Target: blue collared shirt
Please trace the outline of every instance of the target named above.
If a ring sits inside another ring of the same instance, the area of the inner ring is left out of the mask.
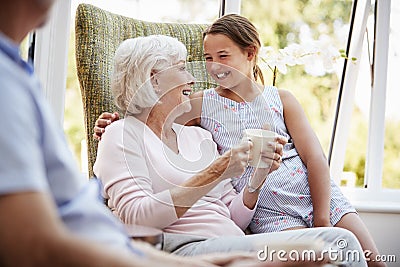
[[[6,55],[13,61],[23,69],[25,69],[27,73],[32,74],[33,74],[33,69],[32,65],[23,60],[20,56],[20,50],[19,45],[18,45],[14,43],[3,34],[0,31],[0,50]]]
[[[103,204],[100,198],[99,186],[93,178],[89,183],[79,172],[72,154],[69,149],[62,130],[53,117],[46,101],[42,94],[41,86],[33,72],[31,65],[25,62],[20,56],[18,46],[0,32],[0,114],[2,114],[2,131],[0,131],[0,195],[19,192],[34,191],[47,193],[52,196],[60,217],[64,224],[71,232],[95,241],[102,242],[108,246],[129,250],[139,255],[143,255],[142,252],[132,247],[129,239],[122,225]]]

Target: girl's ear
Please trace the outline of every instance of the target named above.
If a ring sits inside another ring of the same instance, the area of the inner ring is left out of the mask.
[[[256,57],[257,52],[257,48],[254,46],[248,46],[250,47],[246,48],[247,56],[250,62],[251,61]]]

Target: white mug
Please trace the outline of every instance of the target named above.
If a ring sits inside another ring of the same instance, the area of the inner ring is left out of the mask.
[[[274,152],[274,147],[268,144],[275,141],[276,133],[272,131],[263,129],[245,129],[244,132],[243,138],[252,142],[253,145],[250,151],[251,156],[252,154],[252,159],[249,163],[249,165],[258,168],[269,168],[270,164],[266,162],[261,159],[261,151],[269,151]]]

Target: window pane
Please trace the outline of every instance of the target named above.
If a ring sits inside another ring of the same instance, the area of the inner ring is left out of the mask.
[[[369,16],[367,28],[370,34],[364,36],[364,40],[361,54],[361,58],[356,60],[359,65],[359,72],[355,88],[354,107],[351,115],[349,135],[348,137],[344,165],[341,180],[341,185],[349,187],[364,187],[365,167],[367,150],[370,107],[371,95],[371,72],[370,57],[372,56],[367,52],[372,50],[373,36],[373,17]]]
[[[155,22],[176,22],[199,23],[210,23],[218,16],[219,10],[219,0],[198,0],[194,1],[190,0],[111,0],[72,0],[72,10],[74,11],[79,3],[86,3],[91,4],[111,12],[133,18]]]
[[[349,187],[366,187],[365,175],[366,171],[365,169],[367,150],[370,113],[371,92],[372,80],[372,71],[371,69],[374,37],[374,20],[373,11],[372,9],[368,15],[367,25],[367,29],[365,33],[362,46],[361,57],[356,59],[356,63],[360,66],[355,88],[354,105],[353,111],[351,115],[349,135],[348,137],[344,164],[341,185]]]
[[[33,32],[32,32],[28,34],[21,43],[20,48],[20,53],[23,60],[28,61],[29,50],[32,36],[33,36]]]
[[[372,131],[375,129],[368,129],[371,97],[371,67],[374,36],[374,24],[373,11],[371,11],[368,21],[367,28],[367,33],[365,37],[360,64],[359,74],[356,87],[354,109],[351,121],[351,129],[346,152],[344,171],[344,179],[348,174],[351,178],[355,178],[357,187],[363,187],[365,183],[364,179],[368,137],[368,131]],[[399,78],[396,72],[400,66],[399,49],[400,40],[399,33],[399,11],[400,3],[392,1],[391,20],[389,41],[387,85],[386,92],[385,136],[384,143],[384,154],[382,180],[382,188],[400,189],[400,170],[398,167],[400,163],[400,140],[397,135],[400,129],[400,111],[397,102],[400,96],[400,92],[398,89]],[[369,178],[374,180],[374,177]]]
[[[384,154],[383,175],[382,186],[385,188],[393,188],[400,189],[400,140],[399,136],[400,128],[400,110],[399,106],[400,92],[399,88],[400,80],[398,69],[400,68],[400,1],[391,1],[391,13],[389,45],[387,86],[386,103],[385,133],[384,148]]]

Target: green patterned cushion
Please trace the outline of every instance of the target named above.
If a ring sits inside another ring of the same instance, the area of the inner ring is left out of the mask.
[[[123,40],[139,36],[144,36],[154,34],[160,34],[169,35],[175,37],[185,44],[188,50],[188,68],[198,81],[195,85],[193,89],[198,90],[211,87],[212,83],[210,77],[206,74],[202,48],[202,32],[207,25],[203,24],[155,23],[138,20],[114,14],[88,4],[80,4],[77,9],[75,30],[76,32],[76,54],[77,70],[82,96],[84,110],[85,124],[85,128],[88,148],[88,166],[89,176],[92,177],[93,173],[92,167],[96,159],[97,147],[97,141],[92,138],[93,130],[96,120],[101,113],[105,111],[118,111],[113,101],[110,89],[110,76],[113,66],[113,57],[116,49]]]

